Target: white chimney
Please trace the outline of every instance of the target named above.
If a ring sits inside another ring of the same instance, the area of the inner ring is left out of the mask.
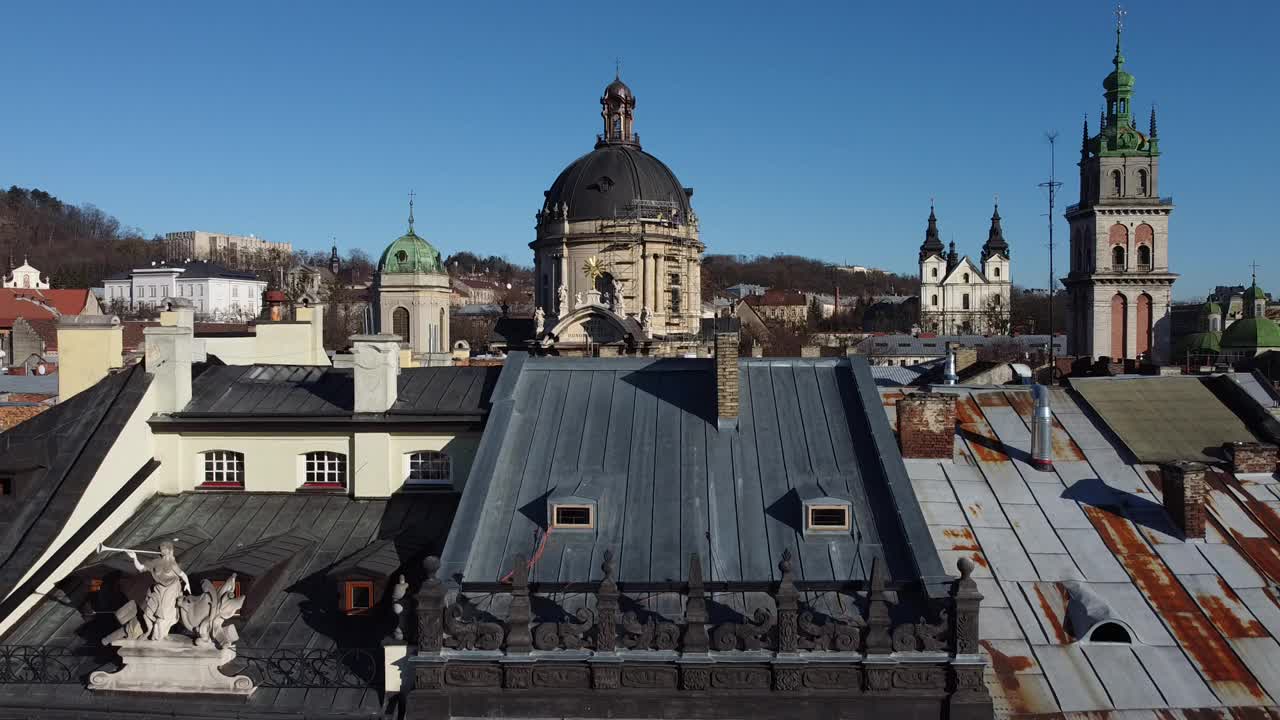
[[[155,410],[160,413],[172,413],[183,409],[190,401],[192,390],[192,376],[193,332],[191,327],[174,326],[144,327],[145,349],[145,370],[152,375],[157,392]]]
[[[354,373],[354,412],[359,413],[383,413],[390,409],[397,399],[397,382],[400,369],[400,347],[399,336],[392,334],[356,335],[351,336]]]

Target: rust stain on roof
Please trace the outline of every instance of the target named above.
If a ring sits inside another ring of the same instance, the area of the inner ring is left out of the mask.
[[[980,552],[973,552],[970,557],[976,564],[980,566],[985,568],[989,568],[989,564],[984,555]]]
[[[990,657],[990,665],[1004,693],[1005,699],[1009,703],[1011,715],[1028,714],[1035,711],[1033,704],[1023,695],[1021,679],[1018,673],[1035,667],[1033,660],[1027,656],[1005,654],[997,650],[987,641],[979,641]]]
[[[1225,581],[1219,578],[1220,594],[1197,595],[1197,599],[1215,627],[1227,638],[1254,638],[1269,637],[1264,627],[1248,613],[1236,594]]]
[[[1085,506],[1086,513],[1106,544],[1129,574],[1136,585],[1167,625],[1179,644],[1191,657],[1207,680],[1214,683],[1236,686],[1259,700],[1268,700],[1266,693],[1169,569],[1160,558],[1151,551],[1138,535],[1131,523],[1123,518],[1098,508]]]
[[[1280,583],[1280,513],[1265,503],[1254,498],[1233,475],[1211,468],[1207,475],[1212,488],[1220,491],[1221,495],[1229,498],[1244,510],[1263,531],[1267,533],[1267,537],[1245,537],[1238,529],[1225,527],[1216,517],[1211,515],[1207,518],[1219,531],[1259,573],[1273,582]]]
[[[1060,644],[1068,644],[1073,641],[1065,629],[1063,621],[1058,615],[1056,607],[1045,595],[1040,584],[1036,584],[1035,589],[1038,600],[1045,617],[1049,622],[1054,636]],[[1069,601],[1065,588],[1059,583],[1054,583],[1054,587],[1060,595],[1061,607],[1065,608]]]
[[[965,396],[957,401],[957,419],[960,425],[960,432],[978,459],[983,462],[992,463],[1006,463],[1011,461],[1003,450],[1003,445],[988,425],[981,411],[972,396]]]
[[[977,542],[971,530],[967,528],[955,529],[957,528],[948,528],[943,531],[943,536],[951,542],[950,550],[963,551],[980,551],[980,547]]]
[[[1010,402],[1006,400],[1002,392],[986,392],[984,393],[976,393],[975,396],[979,405],[985,407],[1006,407],[1010,406]]]

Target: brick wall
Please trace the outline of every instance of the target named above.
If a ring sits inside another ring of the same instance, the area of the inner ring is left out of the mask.
[[[951,394],[915,393],[904,397],[897,402],[897,412],[900,448],[904,458],[953,459],[956,412],[956,396]]]
[[[1232,471],[1237,474],[1246,473],[1265,473],[1269,474],[1275,472],[1277,465],[1277,449],[1275,445],[1259,442],[1236,442],[1228,444],[1225,448],[1232,462]]]
[[[739,413],[739,380],[738,349],[739,337],[737,333],[717,333],[715,337],[715,354],[716,386],[718,419],[722,422],[736,423]]]
[[[1162,465],[1163,477],[1163,498],[1164,506],[1175,526],[1182,530],[1185,538],[1203,538],[1206,518],[1205,499],[1207,493],[1206,466],[1201,463],[1186,461],[1179,461]]]

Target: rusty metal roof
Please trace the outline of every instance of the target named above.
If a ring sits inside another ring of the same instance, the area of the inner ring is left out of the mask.
[[[980,637],[991,666],[986,677],[1000,718],[1044,713],[1095,718],[1139,710],[1145,718],[1275,717],[1280,687],[1280,477],[1235,476],[1221,466],[1211,472],[1208,528],[1204,542],[1185,542],[1163,510],[1159,467],[1138,462],[1073,390],[1052,390],[1054,472],[1040,472],[1029,466],[1031,396],[1023,387],[935,389],[959,394],[955,459],[951,462],[906,460],[906,468],[945,566],[966,555],[977,563],[982,602]],[[1130,642],[1090,641],[1084,617],[1114,620]],[[1186,400],[1182,410],[1206,417],[1223,412],[1213,393]],[[885,411],[896,427],[894,402],[903,392],[886,388],[881,390]],[[1108,389],[1127,391],[1128,380],[1111,380]]]

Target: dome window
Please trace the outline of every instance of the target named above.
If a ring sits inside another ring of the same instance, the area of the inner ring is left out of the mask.
[[[397,261],[402,263],[407,261],[408,257],[407,253],[403,250],[399,250],[395,253],[395,257]]]

